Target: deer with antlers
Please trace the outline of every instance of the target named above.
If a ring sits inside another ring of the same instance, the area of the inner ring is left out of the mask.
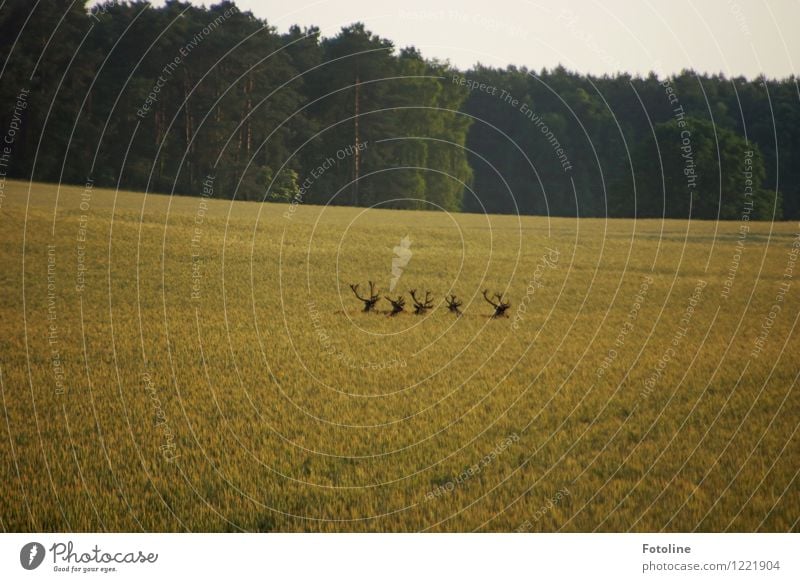
[[[389,314],[390,317],[396,316],[398,314],[404,311],[405,301],[404,297],[401,295],[395,300],[388,296],[385,296],[385,299],[389,301],[392,306],[392,310]]]
[[[368,296],[364,297],[361,296],[359,290],[359,284],[350,284],[350,287],[356,297],[365,304],[364,305],[363,312],[370,312],[374,311],[375,304],[378,302],[379,298],[376,287],[372,281],[369,281],[369,292]]]
[[[455,295],[451,295],[446,298],[447,305],[450,312],[455,314],[459,317],[463,314],[459,308],[462,304],[462,302],[458,300]]]
[[[416,289],[410,290],[410,294],[414,303],[414,308],[415,314],[420,315],[424,314],[427,311],[433,306],[433,299],[430,291],[426,291],[426,294],[424,300],[421,299],[416,296]]]
[[[488,290],[483,290],[483,296],[487,302],[493,306],[495,310],[491,318],[509,317],[505,312],[510,308],[511,302],[503,301],[502,294],[496,293],[494,297],[496,301],[492,301],[488,295]]]

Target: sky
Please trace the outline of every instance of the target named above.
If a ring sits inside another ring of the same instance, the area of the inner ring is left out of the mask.
[[[463,70],[477,63],[501,67],[511,64],[537,70],[562,65],[579,73],[610,74],[621,71],[645,75],[653,70],[662,77],[690,68],[703,72],[753,78],[761,74],[777,79],[797,73],[800,62],[800,0],[563,0],[556,2],[515,0],[321,0],[236,0],[236,4],[284,32],[292,24],[319,26],[324,36],[334,36],[341,27],[360,20],[374,33],[394,41],[396,47],[416,46],[425,57],[449,61]],[[215,3],[190,0],[196,5]]]

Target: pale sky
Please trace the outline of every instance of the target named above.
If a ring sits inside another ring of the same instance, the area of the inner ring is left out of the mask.
[[[622,71],[644,74],[652,70],[662,75],[675,73],[684,68],[730,76],[743,75],[752,78],[764,72],[768,77],[784,77],[797,72],[800,64],[800,0],[564,0],[557,2],[518,0],[291,0],[236,0],[237,5],[284,31],[292,24],[318,25],[326,37],[334,35],[341,27],[362,20],[372,32],[394,41],[397,48],[414,45],[427,57],[445,59],[462,69],[477,63],[502,67],[512,64],[538,70],[562,65],[577,72],[598,74]],[[215,3],[192,0],[195,5]]]

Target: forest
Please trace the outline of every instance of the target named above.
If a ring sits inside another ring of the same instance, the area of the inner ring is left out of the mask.
[[[243,200],[585,217],[688,217],[700,219],[763,220],[800,219],[800,112],[797,79],[731,78],[686,70],[667,78],[623,74],[592,76],[558,67],[536,71],[512,65],[501,68],[479,65],[462,71],[443,61],[426,58],[415,47],[398,47],[356,22],[325,38],[316,27],[293,26],[284,32],[228,1],[203,8],[174,0],[155,8],[144,2],[110,2],[90,7],[85,0],[52,0],[33,5],[25,0],[6,0],[0,9],[0,134],[0,177]]]

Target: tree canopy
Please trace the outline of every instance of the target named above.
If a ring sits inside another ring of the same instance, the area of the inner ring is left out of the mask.
[[[414,47],[399,48],[355,22],[328,39],[316,28],[294,26],[284,33],[227,0],[206,8],[172,0],[157,9],[142,1],[109,2],[88,9],[86,1],[58,0],[33,5],[23,0],[7,0],[0,9],[0,59],[4,64],[0,86],[0,129],[16,128],[6,175],[13,177],[181,194],[202,195],[204,181],[213,176],[213,196],[249,200],[289,200],[312,203],[576,216],[739,218],[752,202],[751,219],[800,218],[800,142],[800,112],[796,80],[730,79],[686,71],[669,79],[623,75],[592,77],[557,68],[538,72],[513,66],[500,69],[477,65],[467,72],[422,56]],[[691,151],[691,174],[687,174],[687,151]]]

